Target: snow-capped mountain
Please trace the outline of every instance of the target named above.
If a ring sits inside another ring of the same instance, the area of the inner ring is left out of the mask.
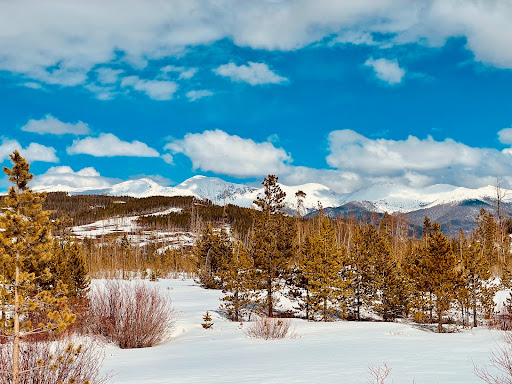
[[[292,186],[280,185],[282,189],[286,194],[285,204],[288,209],[295,211],[297,207],[297,199],[295,195],[299,190],[307,194],[303,202],[304,211],[309,212],[317,209],[320,202],[324,208],[333,207],[338,207],[351,202],[362,202],[369,210],[379,212],[410,212],[429,208],[440,205],[455,204],[469,200],[488,201],[496,199],[496,189],[492,186],[472,189],[444,184],[440,184],[421,188],[415,188],[393,183],[387,182],[372,185],[364,189],[348,194],[341,194],[324,185],[315,183]],[[257,188],[247,185],[228,182],[216,177],[195,176],[173,187],[162,186],[150,179],[146,178],[122,182],[100,190],[72,187],[64,185],[38,186],[33,190],[50,192],[62,191],[74,194],[103,194],[117,196],[146,197],[153,196],[193,196],[197,198],[207,199],[220,206],[224,202],[245,207],[250,207],[259,194],[263,192],[263,188]],[[502,190],[505,202],[512,202],[512,190]]]
[[[372,203],[376,211],[392,213],[395,212],[410,212],[446,204],[454,204],[469,200],[473,200],[488,201],[496,199],[496,189],[493,185],[475,189],[460,187],[444,184],[439,184],[421,188],[414,188],[388,182],[373,185],[369,187],[346,196],[345,202],[360,201],[367,201]],[[502,190],[505,202],[512,202],[512,191]]]
[[[189,195],[186,191],[190,191],[201,198],[211,200],[214,204],[222,205],[225,198],[226,204],[232,204],[246,207],[250,206],[257,196],[260,191],[259,189],[241,184],[239,184],[228,182],[216,177],[207,177],[198,175],[186,180],[173,188],[177,191],[185,195]]]

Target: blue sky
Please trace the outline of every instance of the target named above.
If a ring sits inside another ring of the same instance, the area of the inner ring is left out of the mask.
[[[10,165],[8,155],[16,148],[31,161],[35,185],[66,185],[77,188],[101,188],[116,182],[146,176],[171,186],[197,174],[220,177],[229,181],[256,183],[269,173],[276,173],[286,185],[319,182],[341,192],[350,192],[378,182],[391,181],[417,187],[445,183],[472,188],[493,184],[499,176],[504,186],[512,188],[512,110],[511,105],[512,69],[512,4],[505,1],[415,0],[321,0],[215,1],[187,0],[142,2],[138,1],[66,2],[0,1],[0,163]],[[9,185],[5,177],[0,180],[0,191]]]

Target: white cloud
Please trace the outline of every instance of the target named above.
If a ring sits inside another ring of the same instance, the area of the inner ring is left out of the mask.
[[[405,70],[400,67],[397,60],[388,60],[383,58],[375,60],[371,58],[366,61],[364,65],[373,69],[377,78],[391,85],[397,84],[401,83],[405,75]]]
[[[36,143],[30,143],[27,148],[23,148],[18,141],[5,138],[2,138],[2,141],[0,145],[0,162],[2,162],[9,158],[9,155],[13,153],[15,150],[19,151],[22,156],[29,162],[39,161],[46,162],[51,162],[55,163],[60,162],[56,155],[56,150],[52,147],[47,147],[43,145]]]
[[[130,87],[136,90],[144,93],[152,99],[157,100],[168,100],[172,99],[174,94],[177,90],[178,86],[175,82],[171,81],[157,80],[143,80],[136,76],[129,76],[122,79],[121,83],[121,87]]]
[[[512,128],[507,128],[500,130],[498,133],[498,138],[501,143],[505,144],[512,145]]]
[[[43,187],[54,186],[62,186],[69,187],[70,190],[101,189],[106,189],[119,180],[115,179],[112,179],[101,176],[94,168],[90,167],[84,168],[76,172],[69,166],[56,166],[49,169],[44,173],[35,177],[33,181],[33,188],[36,190]]]
[[[422,140],[411,135],[405,140],[369,139],[351,130],[332,131],[328,136],[330,153],[327,158],[328,164],[333,167],[360,172],[365,174],[384,175],[404,170],[422,171],[457,166],[475,167],[479,165],[482,159],[482,153],[480,149],[467,146],[449,139],[439,142],[430,137]]]
[[[172,155],[168,153],[166,153],[161,156],[161,157],[166,163],[172,165],[174,164],[174,160]]]
[[[90,83],[90,84],[85,85],[85,88],[91,92],[95,94],[96,98],[100,100],[109,100],[113,99],[115,95],[119,93],[114,86],[101,86],[94,83]]]
[[[61,2],[28,0],[3,2],[0,17],[0,51],[2,55],[0,70],[20,74],[27,78],[53,84],[71,86],[85,83],[89,73],[98,66],[107,65],[121,58],[125,62],[142,68],[148,60],[156,60],[181,54],[189,47],[209,44],[225,38],[233,40],[238,46],[270,50],[295,50],[323,40],[338,39],[344,43],[375,44],[374,33],[389,34],[391,44],[419,43],[431,46],[442,46],[449,37],[466,37],[467,49],[473,52],[476,60],[502,68],[512,68],[512,23],[512,3],[507,1],[415,0],[299,0],[295,1],[181,0],[170,1],[159,0],[148,2],[128,1],[120,2],[75,0],[63,6]]]
[[[115,70],[110,68],[104,67],[96,70],[97,76],[97,81],[102,84],[114,84],[118,81],[119,77],[120,74],[124,72],[123,70]]]
[[[27,82],[22,84],[24,86],[33,89],[42,89],[42,85],[38,83],[34,82]]]
[[[254,177],[266,175],[270,173],[278,173],[284,170],[287,163],[292,161],[291,157],[281,148],[276,148],[271,142],[264,142],[260,143],[234,135],[230,135],[220,129],[196,134],[189,133],[181,140],[177,140],[166,145],[164,149],[168,149],[175,153],[182,153],[190,158],[194,169],[199,169],[236,177]]]
[[[205,97],[212,96],[214,93],[208,90],[192,90],[186,93],[186,97],[191,101],[194,101]]]
[[[287,81],[287,78],[278,75],[269,69],[268,65],[264,63],[260,63],[248,62],[248,65],[242,65],[238,66],[232,62],[220,66],[212,71],[221,76],[230,78],[233,81],[250,83],[251,85],[272,84],[278,84]]]
[[[198,69],[196,68],[190,68],[186,70],[182,72],[181,72],[178,78],[179,80],[182,79],[190,79],[195,76],[195,75],[198,71]]]
[[[178,78],[178,80],[186,79],[190,79],[195,76],[195,75],[198,71],[198,68],[188,68],[180,66],[168,65],[160,69],[164,74],[168,74],[170,72],[175,72],[179,73]]]
[[[90,133],[89,126],[81,121],[74,123],[65,123],[57,119],[48,113],[43,119],[37,120],[32,119],[27,122],[27,124],[21,127],[21,130],[40,134],[53,134],[60,135],[64,134],[85,135]]]
[[[422,186],[439,183],[444,183],[469,187],[478,187],[493,184],[497,177],[504,177],[508,183],[512,181],[512,163],[507,150],[500,151],[496,149],[471,147],[451,139],[437,141],[430,137],[423,139],[411,136],[404,140],[371,139],[351,130],[332,131],[328,137],[330,154],[326,158],[328,164],[339,171],[358,175],[359,184],[366,185],[371,182],[389,180],[395,181],[412,186]]]
[[[88,138],[74,140],[72,145],[67,148],[67,153],[71,155],[78,154],[87,154],[98,157],[132,156],[135,157],[159,157],[160,155],[156,150],[147,146],[148,145],[136,140],[129,142],[123,141],[111,133],[103,133],[96,137],[86,137]]]

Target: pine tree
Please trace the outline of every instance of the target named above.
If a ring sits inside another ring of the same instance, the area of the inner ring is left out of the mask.
[[[291,218],[285,217],[281,210],[284,206],[283,201],[286,195],[281,189],[278,183],[278,176],[270,175],[263,180],[264,190],[263,196],[259,196],[253,203],[263,211],[256,216],[251,244],[251,249],[256,269],[259,275],[259,286],[266,291],[264,306],[269,317],[273,316],[276,292],[280,290],[282,281],[285,277],[289,266],[289,262],[293,255],[293,238],[295,234],[294,222]]]
[[[469,311],[471,308],[473,320],[472,323],[474,328],[478,326],[477,316],[478,312],[483,311],[489,316],[494,307],[493,298],[500,286],[491,284],[490,285],[489,280],[492,276],[489,260],[484,255],[482,244],[474,238],[470,243],[460,232],[459,236],[457,250],[461,265],[461,277],[460,286],[457,292],[457,299],[460,303],[463,310],[469,317]]]
[[[353,301],[352,305],[353,311],[357,320],[361,320],[361,308],[364,306],[369,307],[376,296],[379,286],[379,273],[378,266],[379,262],[383,262],[389,258],[389,248],[384,239],[372,224],[366,228],[356,230],[349,251],[349,259],[350,269],[352,273],[350,284],[353,291]]]
[[[203,321],[205,321],[201,324],[204,329],[209,329],[213,327],[212,318],[208,311],[203,316]]]
[[[460,272],[457,270],[458,262],[448,239],[437,229],[428,239],[426,248],[425,267],[426,277],[430,282],[432,289],[434,305],[438,319],[438,332],[442,334],[443,315],[450,309],[451,305],[455,299],[456,288],[460,281]]]
[[[201,284],[206,288],[213,288],[211,289],[221,288],[220,283],[216,278],[217,275],[221,267],[230,256],[232,252],[231,242],[227,233],[224,228],[216,232],[210,224],[204,230],[198,240],[194,251],[198,260],[198,268],[200,272],[199,276]]]
[[[319,313],[323,321],[328,321],[332,315],[337,313],[340,308],[342,317],[346,311],[344,298],[347,296],[348,282],[342,278],[341,273],[345,256],[344,250],[340,249],[336,243],[335,236],[330,220],[323,215],[323,211],[320,209],[318,221],[318,229],[308,236],[303,249],[305,257],[305,262],[303,268],[306,281],[305,287],[306,295],[305,299],[306,315],[309,318],[309,312],[315,313]],[[334,307],[336,302],[341,303],[341,308]]]
[[[10,157],[13,163],[12,169],[4,167],[4,171],[13,185],[9,190],[6,199],[6,208],[0,218],[0,252],[2,260],[2,268],[0,276],[0,293],[3,298],[1,310],[2,316],[0,328],[4,335],[13,338],[13,355],[12,376],[13,384],[20,384],[20,344],[25,336],[48,332],[61,331],[76,319],[67,306],[66,290],[63,284],[53,276],[47,265],[52,262],[50,223],[47,214],[40,209],[44,196],[31,192],[27,185],[33,177],[29,172],[30,166],[16,150]]]
[[[483,254],[487,259],[491,267],[493,267],[499,270],[504,266],[500,264],[499,255],[499,249],[496,247],[499,242],[497,237],[498,225],[493,215],[486,212],[486,210],[482,208],[479,214],[475,220],[476,227],[474,231],[474,237],[481,245]]]
[[[254,267],[253,262],[242,243],[238,241],[232,248],[231,256],[223,261],[223,265],[219,272],[219,276],[222,282],[222,291],[227,295],[220,299],[224,302],[220,307],[225,310],[230,319],[237,322],[241,320],[255,301],[254,292],[256,288],[254,281]]]

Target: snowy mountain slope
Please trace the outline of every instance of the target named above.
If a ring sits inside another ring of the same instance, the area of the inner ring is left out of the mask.
[[[289,211],[295,212],[297,207],[297,200],[295,194],[300,190],[306,193],[303,205],[306,213],[317,210],[319,201],[324,208],[333,207],[340,207],[351,202],[364,202],[364,207],[370,211],[394,213],[395,212],[411,212],[423,209],[427,209],[440,205],[458,204],[465,201],[476,200],[489,203],[496,198],[496,189],[492,186],[472,189],[443,184],[420,188],[415,188],[388,182],[373,185],[350,194],[340,194],[324,185],[315,183],[292,186],[280,185],[286,195],[285,204]],[[50,192],[57,191],[62,191],[74,194],[102,194],[118,196],[145,197],[154,196],[193,196],[197,198],[208,199],[217,204],[222,205],[225,199],[226,203],[247,207],[252,206],[253,202],[264,188],[257,188],[242,184],[231,183],[215,177],[195,176],[173,187],[165,187],[148,178],[126,181],[113,185],[109,188],[101,190],[89,190],[66,185],[38,186],[33,190]],[[512,202],[512,190],[503,190],[505,195],[504,202]]]
[[[496,189],[492,186],[488,186],[476,189],[452,186],[444,184],[440,184],[422,188],[414,188],[392,183],[383,183],[379,184],[375,184],[365,189],[353,193],[346,197],[346,202],[355,201],[368,201],[374,204],[377,211],[390,213],[399,212],[410,212],[433,207],[438,205],[455,204],[465,201],[471,200],[490,201],[496,199]],[[503,190],[505,196],[504,201],[508,202],[512,202],[512,191],[507,190]]]
[[[294,211],[297,209],[297,199],[295,195],[299,190],[307,194],[303,202],[303,206],[307,212],[318,209],[318,204],[321,203],[323,207],[334,207],[342,205],[345,200],[345,195],[338,193],[322,184],[312,183],[307,183],[307,184],[292,186],[288,186],[280,184],[281,189],[286,193],[285,202],[286,207]],[[264,189],[260,189],[259,192],[262,193]]]
[[[187,196],[191,192],[203,199],[207,199],[218,205],[223,205],[224,199],[225,198],[226,204],[232,204],[246,207],[250,206],[257,196],[259,192],[259,189],[241,184],[237,184],[225,181],[219,178],[214,177],[195,176],[172,188],[177,192]]]

